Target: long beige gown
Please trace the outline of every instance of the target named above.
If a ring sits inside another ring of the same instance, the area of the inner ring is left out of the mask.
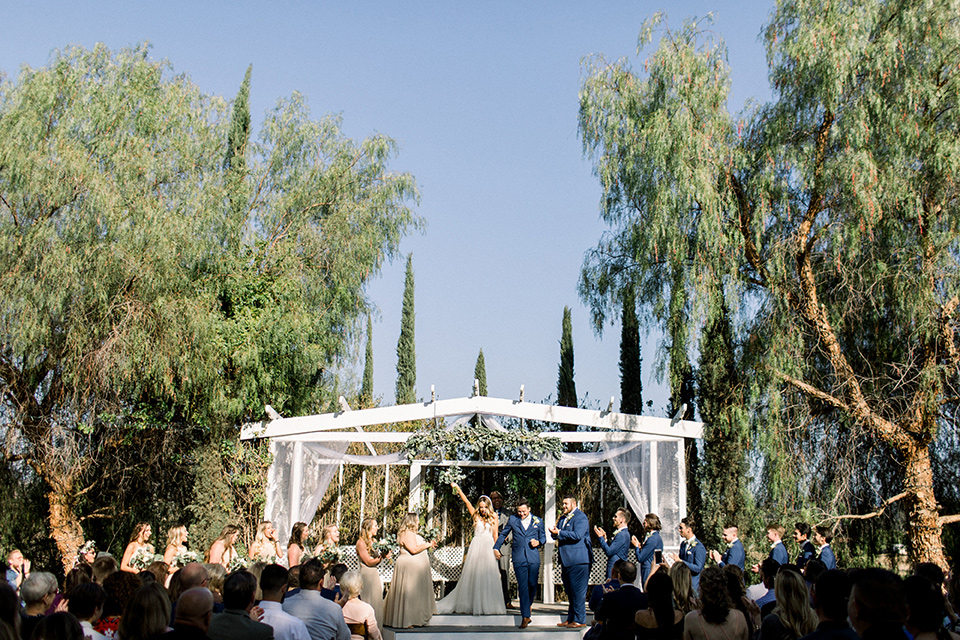
[[[435,612],[436,608],[429,556],[426,550],[412,556],[402,544],[394,570],[393,578],[384,603],[384,626],[399,628],[427,625]],[[416,540],[418,545],[424,545],[423,537],[417,535]]]
[[[363,583],[359,598],[373,607],[378,624],[383,624],[384,620],[384,609],[383,584],[377,567],[372,567],[365,564],[361,559],[359,563],[360,566],[359,571]]]

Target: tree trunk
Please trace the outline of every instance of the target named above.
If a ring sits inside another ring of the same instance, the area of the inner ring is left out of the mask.
[[[938,521],[939,509],[934,493],[933,472],[928,447],[916,444],[902,451],[905,469],[904,488],[909,494],[906,500],[909,509],[908,532],[908,549],[911,562],[933,562],[948,571],[949,567],[943,551],[941,526]]]
[[[72,483],[49,482],[50,488],[47,494],[49,504],[51,536],[56,543],[61,556],[65,574],[73,567],[77,552],[85,542],[82,528],[72,503]]]

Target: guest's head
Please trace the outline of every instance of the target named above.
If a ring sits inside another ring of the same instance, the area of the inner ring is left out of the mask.
[[[93,569],[89,564],[81,563],[76,566],[67,573],[64,582],[64,592],[69,593],[75,587],[81,584],[93,581]]]
[[[921,633],[934,632],[938,631],[942,625],[945,614],[945,600],[940,586],[920,575],[913,575],[903,579],[903,588],[909,612],[905,627],[915,637]]]
[[[60,611],[41,618],[34,630],[31,640],[84,640],[84,635],[83,629],[76,617],[69,613]]]
[[[56,596],[58,589],[57,581],[54,575],[48,572],[34,571],[22,581],[20,589],[20,595],[24,603],[26,615],[36,615],[45,611],[51,606]]]
[[[774,588],[775,580],[776,576],[780,569],[780,563],[770,557],[766,557],[760,564],[760,576],[764,585],[768,589]]]
[[[206,586],[212,592],[218,594],[222,594],[223,585],[227,575],[226,569],[220,564],[206,563],[202,565],[207,573],[206,584],[198,584],[192,586]],[[182,587],[184,591],[189,587]]]
[[[134,574],[124,571],[119,571],[110,575],[104,580],[103,587],[107,596],[104,606],[103,616],[120,616],[123,612],[136,591],[142,587],[141,580]]]
[[[929,562],[922,562],[916,564],[914,568],[914,575],[921,576],[929,580],[937,585],[942,585],[944,581],[945,575],[942,568],[937,565],[937,564]]]
[[[869,628],[887,629],[901,627],[907,619],[907,606],[904,594],[902,580],[895,574],[886,570],[874,568],[860,570],[851,575],[853,583],[848,604],[848,618],[851,625],[861,637]]]
[[[97,557],[93,564],[93,577],[94,581],[102,585],[108,576],[118,571],[119,567],[115,558],[109,555],[102,555]]]
[[[188,626],[198,628],[205,632],[209,629],[213,611],[214,601],[212,593],[204,587],[197,587],[184,591],[177,603],[175,622],[175,626]]]
[[[669,568],[669,574],[673,582],[674,592],[677,608],[686,613],[691,610],[695,595],[692,588],[692,574],[688,566],[683,562],[676,562]]]
[[[297,565],[289,569],[288,580],[287,589],[300,589],[300,565]]]
[[[145,573],[149,573],[154,577],[155,581],[162,585],[164,585],[170,570],[170,565],[162,561],[154,561],[145,569]]]
[[[653,513],[647,513],[644,518],[644,529],[647,531],[658,531],[662,530],[662,524],[660,519],[658,515]]]
[[[735,606],[740,602],[745,593],[745,587],[743,577],[743,572],[740,567],[734,564],[726,564],[722,569],[727,580],[727,585],[732,601]]]
[[[181,579],[181,575],[182,569],[174,572],[170,577],[167,587],[168,596],[172,603],[177,602],[178,599],[183,590]]]
[[[618,558],[614,563],[612,567],[611,575],[611,579],[620,580],[621,574],[621,569],[625,561]]]
[[[277,564],[270,564],[265,567],[261,573],[259,581],[259,585],[263,600],[275,602],[281,602],[284,594],[287,590],[289,571],[284,567]]]
[[[727,579],[721,569],[717,567],[708,567],[701,572],[699,583],[701,606],[701,613],[706,621],[715,624],[720,624],[725,621],[730,610],[733,606],[727,585]]]
[[[9,625],[13,633],[14,638],[19,638],[20,632],[21,608],[20,603],[20,599],[15,590],[9,583],[4,580],[0,580],[0,622]]]
[[[347,564],[339,563],[331,567],[330,571],[335,580],[339,583],[341,578],[348,570]]]
[[[358,597],[362,589],[363,583],[362,579],[359,573],[355,571],[346,571],[339,580],[341,592],[343,595],[349,599]]]
[[[164,588],[159,583],[152,583],[141,587],[134,593],[123,611],[117,631],[119,640],[151,640],[156,636],[165,632],[171,617],[171,604]]]
[[[259,585],[259,581],[262,571],[268,564],[264,562],[254,562],[248,567],[247,571],[253,575],[256,581],[255,600],[260,600],[262,596]]]
[[[257,586],[257,579],[254,575],[247,571],[237,571],[228,575],[224,583],[223,590],[223,603],[226,609],[243,610],[249,610],[254,605]]]
[[[319,590],[322,579],[325,571],[322,563],[316,558],[311,558],[300,566],[300,573],[299,577],[301,590]]]
[[[102,614],[106,598],[106,593],[100,585],[92,582],[88,582],[76,586],[67,593],[67,603],[68,611],[81,621],[96,622]]]
[[[668,627],[674,624],[674,606],[673,602],[674,588],[673,582],[669,574],[658,570],[651,575],[646,586],[646,593],[648,597],[649,605],[653,612],[659,627]]]
[[[813,586],[811,597],[814,607],[820,620],[827,620],[837,622],[844,622],[847,617],[848,602],[851,589],[851,581],[846,572],[838,570],[827,570],[820,574]]]
[[[637,567],[633,562],[627,561],[623,561],[620,570],[620,580],[622,584],[631,584],[635,582],[637,577]]]
[[[815,558],[811,558],[804,564],[802,572],[807,583],[812,584],[816,582],[820,575],[821,575],[827,570],[825,564],[821,561]]]
[[[775,586],[776,606],[774,612],[793,637],[802,637],[813,631],[817,624],[817,618],[810,606],[810,595],[802,576],[794,570],[780,570],[775,580]]]

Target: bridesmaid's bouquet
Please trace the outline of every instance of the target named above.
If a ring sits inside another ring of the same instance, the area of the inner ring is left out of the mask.
[[[421,536],[428,542],[440,541],[441,535],[439,530],[435,527],[427,527],[421,530]]]
[[[227,569],[228,573],[232,573],[238,571],[246,570],[248,567],[247,561],[241,556],[238,555],[229,562]]]
[[[317,557],[324,566],[329,566],[335,564],[340,563],[341,559],[341,554],[339,548],[335,546],[326,547],[321,551]]]
[[[395,534],[386,534],[381,537],[379,541],[375,541],[373,545],[373,551],[380,557],[385,557],[387,553],[394,552],[395,556],[398,547]]]
[[[173,560],[173,566],[181,568],[190,563],[200,562],[199,556],[196,552],[185,550],[176,555]]]
[[[157,557],[154,552],[154,548],[150,545],[146,545],[137,549],[133,554],[130,560],[130,566],[140,571],[144,570],[157,559]],[[158,557],[162,561],[162,556]]]

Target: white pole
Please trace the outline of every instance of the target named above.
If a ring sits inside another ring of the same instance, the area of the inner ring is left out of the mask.
[[[422,463],[412,462],[410,465],[410,478],[409,485],[408,508],[408,512],[418,512],[420,507],[422,490],[421,485]]]
[[[427,500],[427,528],[433,527],[434,515],[434,510],[435,492],[432,486],[429,490]]]
[[[359,521],[361,525],[364,518],[364,510],[366,495],[366,490],[367,474],[366,470],[363,470],[361,478],[361,494],[359,516]]]
[[[339,466],[338,485],[338,494],[336,516],[336,524],[339,529],[341,521],[342,495],[343,478],[344,466],[342,461]]]
[[[301,519],[302,504],[301,500],[303,480],[303,443],[297,441],[294,445],[293,464],[290,489],[290,516],[292,520],[289,524],[288,528],[292,528],[293,523]]]
[[[556,492],[556,465],[551,461],[545,468],[545,502],[544,525],[546,530],[553,528],[556,524],[557,499]],[[544,551],[542,580],[543,584],[543,604],[551,604],[555,602],[555,588],[553,574],[553,555],[555,543],[548,530],[546,536],[547,541]]]
[[[390,466],[388,463],[385,468],[384,490],[383,505],[382,528],[386,529],[387,512],[389,491],[390,471]]]
[[[659,477],[659,460],[657,442],[655,440],[644,446],[648,446],[650,455],[650,464],[648,470],[649,512],[654,513],[659,515],[659,499],[658,501],[659,491],[658,483]]]

